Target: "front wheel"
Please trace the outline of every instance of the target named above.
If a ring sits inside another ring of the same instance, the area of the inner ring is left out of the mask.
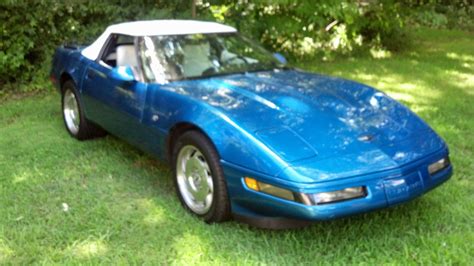
[[[208,223],[217,222],[221,222],[229,219],[230,215],[230,207],[224,175],[219,161],[219,157],[213,145],[206,136],[197,131],[189,131],[179,137],[173,151],[173,155],[175,183],[178,196],[184,207],[194,214],[202,218]]]

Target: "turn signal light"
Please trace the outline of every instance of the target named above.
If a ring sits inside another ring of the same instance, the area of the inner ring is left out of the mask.
[[[256,180],[256,179],[250,177],[246,177],[245,176],[244,181],[248,188],[252,190],[257,191],[277,197],[288,200],[295,201],[294,193],[292,191],[278,187],[265,183]]]
[[[248,188],[256,191],[260,191],[259,184],[258,186],[258,181],[254,179],[249,177],[245,177],[244,180],[245,180],[245,184],[246,184]]]

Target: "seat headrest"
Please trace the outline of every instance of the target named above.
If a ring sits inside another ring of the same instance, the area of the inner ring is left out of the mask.
[[[134,67],[138,66],[137,57],[136,51],[134,45],[121,45],[116,48],[117,57],[117,61],[116,62],[117,66],[129,66]]]

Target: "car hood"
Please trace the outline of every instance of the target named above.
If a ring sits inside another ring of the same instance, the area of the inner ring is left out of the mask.
[[[317,160],[346,156],[353,154],[355,157],[376,152],[384,154],[396,154],[388,151],[399,143],[408,143],[406,147],[410,147],[410,140],[417,142],[424,141],[418,137],[424,134],[431,137],[426,140],[433,144],[417,154],[421,156],[431,149],[439,148],[443,143],[425,123],[408,109],[383,93],[365,85],[344,79],[292,70],[285,70],[231,75],[200,80],[173,82],[173,90],[204,101],[220,110],[223,114],[249,132],[266,145],[290,165],[313,157]],[[384,164],[394,164],[389,157]],[[417,159],[412,156],[404,156],[410,160]],[[402,163],[399,159],[397,163]]]

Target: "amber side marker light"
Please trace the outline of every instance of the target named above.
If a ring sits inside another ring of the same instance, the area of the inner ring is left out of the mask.
[[[258,181],[257,181],[254,179],[249,177],[245,177],[245,179],[244,177],[245,183],[249,189],[257,191],[260,191],[260,189],[258,185]]]

